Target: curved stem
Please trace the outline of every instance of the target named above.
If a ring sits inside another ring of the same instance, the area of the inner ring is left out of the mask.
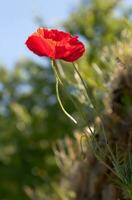
[[[65,109],[60,98],[59,91],[59,81],[57,77],[56,78],[56,90],[57,98],[61,108],[63,111],[67,116],[69,118],[76,124],[77,124],[77,122]]]
[[[91,101],[91,105],[92,104],[96,114],[98,115],[98,110],[96,108],[96,106],[95,106],[93,101],[91,97],[90,99],[90,96],[88,88],[79,71],[78,68],[77,64],[73,62],[73,64],[74,68],[80,79],[83,85],[86,92],[87,98],[87,99]],[[102,116],[99,116],[101,120],[101,124],[103,133],[105,139],[106,145],[110,154],[111,154],[111,156],[114,162],[116,163],[116,159],[111,149],[109,143],[108,145],[108,140],[106,135],[105,132],[104,127],[103,120]]]
[[[62,86],[63,84],[60,77],[59,76],[57,69],[57,64],[55,60],[52,60],[51,64],[55,74],[56,78],[56,91],[57,99],[59,103],[62,110],[68,118],[72,120],[76,125],[77,123],[77,122],[65,109],[61,100],[59,92],[59,82]]]

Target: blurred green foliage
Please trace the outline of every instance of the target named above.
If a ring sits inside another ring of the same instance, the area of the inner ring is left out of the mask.
[[[69,18],[64,24],[65,28],[71,32],[73,34],[79,34],[85,39],[88,50],[86,57],[89,64],[90,63],[95,62],[96,64],[100,63],[101,67],[103,67],[101,64],[102,59],[101,58],[103,51],[104,47],[109,47],[109,46],[117,41],[117,39],[121,39],[121,34],[122,30],[127,28],[131,25],[129,24],[128,23],[127,18],[124,13],[128,13],[127,12],[124,8],[124,12],[121,8],[120,3],[122,1],[112,0],[108,0],[107,2],[104,0],[87,0],[81,7],[71,14]],[[119,12],[121,14],[118,16]]]
[[[59,187],[60,174],[58,170],[52,148],[55,142],[67,135],[72,137],[75,127],[64,114],[61,110],[56,99],[55,90],[55,81],[50,64],[43,66],[29,60],[25,60],[17,63],[13,70],[9,70],[3,67],[0,68],[0,200],[26,200],[30,199],[37,200],[50,199],[55,200],[70,199],[69,195],[73,196],[71,191],[66,195],[67,191],[58,191],[63,189]],[[112,0],[90,0],[83,3],[75,12],[70,15],[68,20],[64,24],[65,29],[74,34],[80,34],[86,45],[88,50],[84,56],[79,62],[80,70],[83,76],[87,81],[91,90],[91,94],[96,97],[98,107],[102,111],[104,107],[102,100],[107,89],[105,85],[111,75],[111,72],[114,66],[114,56],[111,50],[111,46],[120,40],[123,40],[122,33],[123,29],[130,29],[131,26],[128,19],[130,16],[130,11],[121,11],[119,5],[120,1]],[[63,69],[66,76],[66,81],[74,86],[73,75],[73,70],[71,66],[63,62]],[[75,113],[75,108],[70,98],[62,91],[61,93],[64,105],[70,113]],[[75,95],[78,99],[78,107],[85,106],[81,108],[86,112],[88,120],[92,115],[91,107],[86,106],[80,93]],[[69,89],[67,84],[66,89],[71,92],[72,88]],[[120,12],[119,16],[116,14]]]
[[[28,199],[24,193],[27,186],[32,189],[41,187],[45,185],[46,190],[50,188],[50,183],[56,176],[58,170],[53,157],[52,146],[55,141],[60,138],[63,138],[65,134],[71,135],[73,131],[73,126],[61,111],[55,96],[55,82],[52,70],[49,68],[44,67],[30,61],[23,61],[17,63],[14,69],[11,71],[1,67],[0,72],[1,81],[0,82],[0,131],[1,129],[0,139],[0,199]],[[67,100],[66,101],[66,105],[72,111],[71,103]],[[63,95],[63,99],[67,98]]]
[[[120,41],[124,41],[127,34],[127,30],[131,32],[132,28],[131,18],[129,12],[131,10],[121,6],[123,2],[125,6],[125,1],[109,0],[107,2],[104,0],[87,0],[81,4],[79,8],[78,8],[72,13],[64,24],[63,24],[65,28],[73,34],[79,34],[82,39],[86,43],[87,50],[84,56],[78,62],[79,66],[79,70],[83,77],[87,82],[89,86],[91,97],[95,98],[96,102],[95,103],[100,113],[104,110],[104,104],[102,100],[108,91],[108,83],[111,78],[113,71],[117,63],[117,57],[116,52],[113,51],[113,46],[117,44]]]

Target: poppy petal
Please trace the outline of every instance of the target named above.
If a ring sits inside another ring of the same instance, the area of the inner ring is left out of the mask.
[[[68,33],[61,31],[59,31],[55,29],[50,30],[46,29],[44,29],[44,37],[48,39],[51,39],[55,41],[60,41],[64,40],[67,41],[65,40],[71,38],[71,35]]]
[[[81,42],[77,40],[75,42],[75,38],[73,42],[72,40],[72,44],[73,44],[75,45],[70,45],[69,49],[68,50],[67,54],[65,54],[65,56],[63,58],[64,60],[69,62],[73,62],[80,58],[83,54],[85,52],[85,48],[83,44],[82,42],[81,44]]]
[[[82,42],[79,41],[77,36],[73,36],[66,32],[60,31],[55,29],[51,29],[51,30],[43,28],[40,28],[35,32],[27,39],[26,44],[28,48],[36,54],[40,56],[45,56],[54,59],[62,59],[69,62],[72,62],[76,60],[82,56],[85,50],[85,48]]]
[[[50,41],[50,42],[46,40],[41,38],[41,37],[34,35],[33,35],[29,37],[26,42],[27,47],[36,54],[40,56],[48,56],[52,58],[54,58],[54,47],[52,41]]]

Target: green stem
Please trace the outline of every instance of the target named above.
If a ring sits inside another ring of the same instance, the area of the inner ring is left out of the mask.
[[[86,93],[88,100],[90,100],[92,104],[92,102],[91,99],[90,99],[88,91],[87,87],[78,69],[77,64],[73,62],[73,66],[81,81],[83,85],[86,92]]]
[[[65,109],[60,98],[59,91],[59,81],[57,77],[56,78],[56,92],[58,101],[62,110],[66,115],[66,116],[72,120],[76,125],[77,123],[77,122]]]
[[[80,73],[78,69],[78,67],[76,63],[73,63],[74,68],[80,79],[84,87],[87,97],[88,101],[89,99],[91,103],[92,104],[96,114],[97,114],[98,117],[98,110],[97,110],[93,100],[94,99],[90,98],[89,90],[87,86]],[[107,137],[105,133],[103,122],[103,119],[100,115],[102,129],[105,140],[106,141],[106,145],[110,154],[111,154],[111,156],[114,162],[116,163],[116,159],[108,143],[108,141]]]
[[[59,103],[62,110],[68,118],[72,120],[76,125],[77,123],[77,122],[65,109],[61,100],[59,92],[59,82],[62,86],[63,84],[63,82],[62,82],[60,77],[59,76],[57,68],[58,68],[57,64],[55,60],[52,60],[51,64],[55,74],[56,78],[56,91],[57,99]]]
[[[55,60],[52,60],[51,63],[52,67],[54,71],[55,75],[61,84],[63,85],[62,81],[59,75],[58,70],[57,64]]]

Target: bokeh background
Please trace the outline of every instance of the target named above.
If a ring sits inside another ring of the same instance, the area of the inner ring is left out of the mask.
[[[85,44],[88,50],[83,57],[78,61],[82,75],[90,86],[91,95],[95,96],[100,114],[105,110],[105,104],[102,100],[108,92],[106,84],[112,75],[115,65],[116,49],[114,45],[119,42],[125,41],[129,31],[131,32],[132,16],[132,4],[131,0],[86,0],[82,1],[78,0],[25,0],[19,1],[15,0],[7,1],[9,0],[1,1],[0,12],[0,113],[0,200],[68,200],[73,199],[84,200],[89,199],[100,200],[104,198],[106,200],[106,196],[102,198],[90,197],[84,193],[88,181],[83,179],[86,176],[81,174],[82,178],[75,176],[85,169],[78,167],[78,163],[83,162],[80,150],[80,140],[81,130],[90,122],[95,119],[95,117],[89,104],[87,106],[79,84],[72,75],[74,73],[69,63],[63,63],[64,69],[64,73],[67,78],[63,77],[65,82],[66,88],[61,91],[65,107],[79,120],[79,125],[75,126],[64,114],[61,110],[56,99],[55,88],[55,78],[51,67],[50,62],[47,58],[39,58],[27,49],[25,45],[25,41],[30,34],[35,31],[37,27],[41,26],[65,30],[80,36],[80,38]],[[81,109],[80,112],[85,114],[85,122],[69,97],[69,93],[75,89],[75,85],[80,90],[75,94],[74,99]],[[57,150],[53,149],[57,142],[59,146]],[[77,183],[69,187],[74,181]]]
[[[0,42],[1,46],[0,56],[1,62],[5,63],[8,67],[12,67],[14,63],[19,57],[22,57],[26,56],[34,58],[34,56],[28,52],[23,44],[24,44],[27,37],[29,35],[39,26],[39,23],[49,27],[60,27],[61,22],[66,19],[71,12],[75,9],[80,2],[79,0],[75,0],[71,1],[69,0],[55,1],[51,0],[46,2],[47,1],[41,0],[33,0],[35,1],[30,0],[26,1],[26,0],[17,2],[19,1],[15,0],[11,1],[10,2],[6,0],[1,3],[0,14],[0,26],[2,27],[0,32],[1,38]],[[10,46],[11,48],[6,48],[8,43],[8,47]],[[4,41],[4,40],[6,40],[6,45]],[[8,58],[7,60],[7,56],[8,54]]]

